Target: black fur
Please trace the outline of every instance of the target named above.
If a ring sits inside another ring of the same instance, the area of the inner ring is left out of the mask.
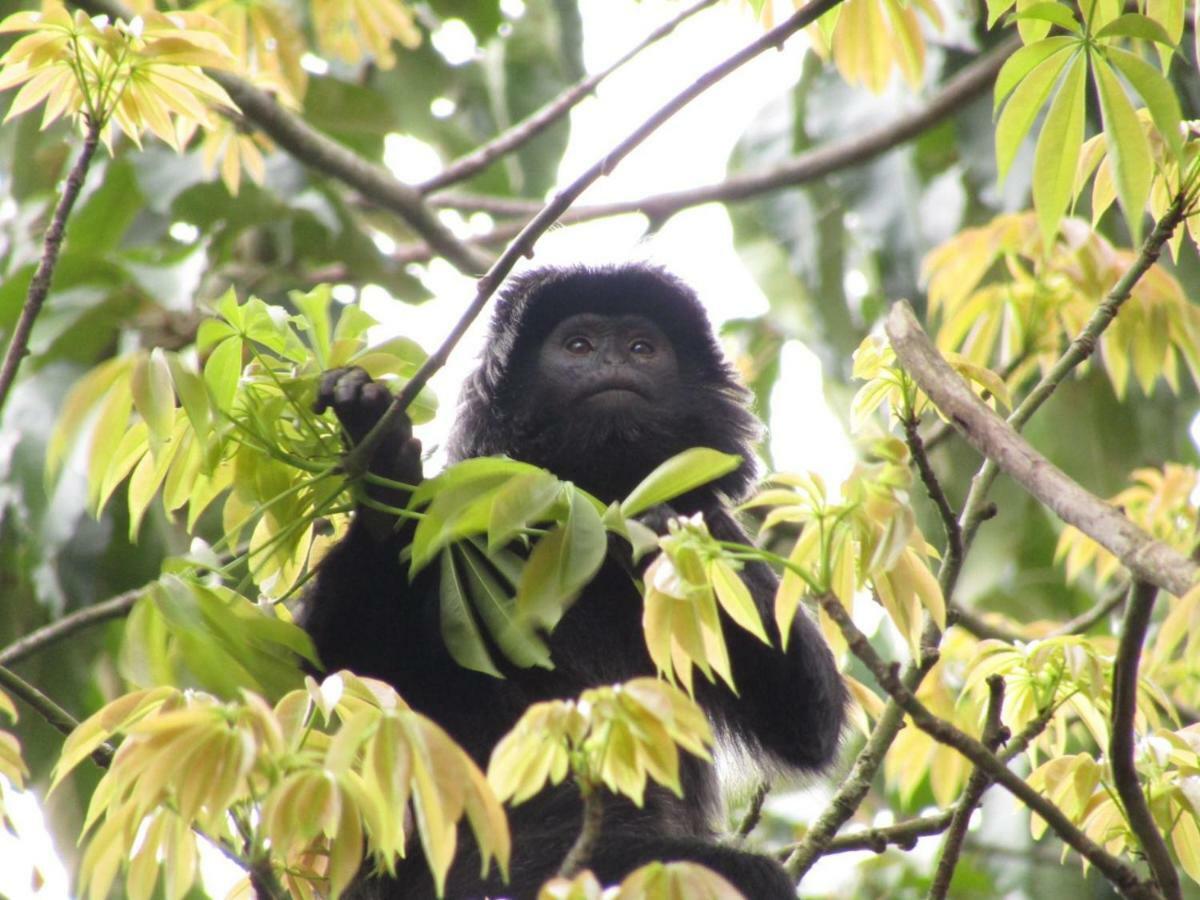
[[[679,513],[702,512],[715,537],[748,542],[727,505],[747,494],[756,476],[751,446],[760,430],[692,290],[659,269],[633,265],[610,268],[542,269],[514,279],[500,298],[481,365],[466,383],[449,450],[452,460],[497,453],[539,464],[609,500],[623,495],[658,463],[689,446],[703,445],[741,454],[747,462],[719,482],[692,492],[673,505]],[[406,536],[380,542],[361,516],[321,566],[303,620],[329,670],[345,667],[391,682],[412,706],[442,724],[480,764],[530,702],[572,696],[589,687],[654,673],[642,634],[640,597],[618,553],[607,561],[549,638],[555,669],[514,670],[504,681],[464,669],[453,662],[440,637],[436,565],[410,583],[396,559]],[[723,617],[724,630],[739,696],[698,676],[697,695],[723,739],[737,742],[769,768],[817,770],[832,761],[844,718],[845,691],[825,642],[809,619],[798,615],[786,654],[778,650],[772,606],[777,580],[767,567],[753,564],[743,572],[776,650]],[[653,318],[672,340],[680,363],[682,382],[667,411],[650,421],[573,421],[570,410],[535,408],[537,347],[561,319],[579,312],[638,313]],[[607,798],[602,838],[589,866],[608,884],[650,860],[694,860],[716,869],[752,900],[785,900],[796,893],[781,867],[769,859],[715,844],[711,830],[718,807],[718,788],[712,768],[684,753],[684,798],[652,787],[641,810],[622,798]],[[534,897],[540,883],[553,875],[578,832],[581,808],[575,788],[564,784],[509,810],[515,840],[511,883],[480,883],[476,851],[465,831],[448,884],[447,897]],[[395,878],[360,882],[357,896],[400,900],[434,897],[432,881],[416,846]],[[385,445],[393,455],[412,442],[402,433]],[[377,458],[377,471],[395,470],[395,461]]]

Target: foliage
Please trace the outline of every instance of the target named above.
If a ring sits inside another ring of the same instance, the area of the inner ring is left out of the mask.
[[[593,791],[601,784],[642,806],[647,777],[681,795],[677,744],[695,755],[709,760],[708,747],[714,740],[701,708],[671,685],[652,678],[637,678],[622,684],[584,691],[577,701],[551,701],[530,705],[510,733],[495,746],[488,768],[488,779],[499,798],[521,804],[549,784],[560,784],[569,772],[585,791]]]
[[[125,889],[132,898],[150,898],[160,876],[168,897],[184,897],[197,878],[197,834],[233,842],[235,824],[254,856],[268,859],[295,897],[337,896],[350,884],[366,850],[379,867],[392,871],[408,842],[406,809],[411,802],[421,846],[440,885],[453,857],[459,819],[467,817],[486,867],[493,858],[504,871],[511,845],[504,815],[476,766],[437,724],[412,711],[388,685],[342,672],[285,695],[272,709],[253,693],[223,704],[211,696],[163,687],[125,695],[97,711],[67,739],[51,788],[103,742],[118,734],[125,738],[93,795],[86,820],[87,844],[80,871],[81,886],[92,899],[106,896],[119,870],[126,869]]]
[[[288,608],[367,493],[334,416],[311,411],[320,373],[349,365],[415,397],[405,412],[420,427],[435,415],[425,352],[408,336],[383,339],[367,298],[426,301],[437,265],[490,251],[537,210],[556,182],[569,130],[566,108],[541,107],[582,76],[580,12],[570,3],[357,2],[256,0],[76,5],[13,3],[1,23],[0,329],[20,378],[0,388],[0,575],[5,685],[36,683],[70,709],[90,712],[61,747],[38,723],[68,724],[32,691],[11,691],[42,715],[23,715],[0,693],[0,792],[50,783],[83,831],[79,894],[181,897],[199,889],[199,841],[213,840],[261,885],[306,898],[341,894],[365,860],[386,872],[417,846],[444,880],[463,820],[502,873],[511,851],[501,801],[518,803],[570,777],[587,796],[616,791],[641,804],[648,780],[679,792],[679,748],[708,760],[715,737],[692,698],[694,670],[735,688],[724,629],[744,628],[776,653],[741,573],[764,562],[782,576],[772,612],[782,643],[806,601],[835,598],[815,611],[855,698],[854,723],[871,742],[815,828],[769,806],[755,834],[775,849],[802,833],[800,876],[850,817],[887,816],[883,844],[911,841],[902,830],[931,805],[970,813],[987,783],[961,752],[894,710],[901,698],[856,640],[903,666],[913,697],[945,727],[978,740],[1065,815],[1069,829],[1030,813],[1030,837],[1040,845],[1083,836],[1162,894],[1166,884],[1111,753],[1119,728],[1136,740],[1136,785],[1173,866],[1200,883],[1200,588],[1160,598],[1137,655],[1136,716],[1120,723],[1115,708],[1121,600],[1133,577],[1096,528],[1059,525],[967,452],[876,325],[889,301],[916,297],[951,367],[1017,430],[1052,395],[1029,435],[1058,465],[1123,512],[1127,524],[1188,558],[1197,549],[1196,450],[1189,434],[1200,374],[1200,131],[1195,123],[1198,9],[1194,0],[989,1],[981,11],[891,0],[845,0],[805,29],[816,54],[746,128],[726,185],[642,206],[654,228],[688,205],[727,198],[741,256],[770,298],[770,311],[727,328],[763,410],[777,424],[794,412],[779,382],[781,349],[801,339],[822,359],[829,397],[861,455],[840,489],[818,472],[775,472],[743,511],[758,524],[762,549],[716,540],[701,517],[677,518],[671,501],[731,471],[741,461],[704,447],[675,456],[610,507],[550,473],[509,459],[470,459],[427,478],[393,514],[415,524],[408,571],[438,567],[443,639],[460,665],[497,677],[508,667],[551,666],[545,638],[611,552],[641,563],[646,647],[659,674],[533,706],[497,748],[485,776],[446,734],[383,685],[347,672],[305,679],[317,659]],[[588,872],[544,886],[546,898],[736,897],[730,885],[695,864],[665,861],[604,887]],[[968,835],[942,848],[957,880],[932,892],[995,894],[1036,879],[1034,853],[1005,872]],[[856,868],[846,893],[926,894],[932,878],[919,856]],[[443,182],[400,185],[383,166],[397,136],[450,161]],[[118,633],[89,639],[70,616],[113,594],[131,597]],[[990,110],[950,91],[967,55],[994,62]],[[910,96],[921,92],[949,107],[888,143],[878,124],[909,121]],[[99,136],[109,155],[67,168],[77,130]],[[468,31],[475,56],[451,60],[437,38]],[[80,769],[116,748],[95,789]],[[77,179],[78,207],[59,210],[62,185]],[[1058,874],[1065,895],[1084,890],[1074,874]],[[62,639],[49,665],[27,657]],[[46,619],[71,626],[29,636]],[[824,159],[821,184],[802,173]]]

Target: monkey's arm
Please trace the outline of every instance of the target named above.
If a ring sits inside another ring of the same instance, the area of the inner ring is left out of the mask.
[[[722,684],[698,686],[701,701],[725,727],[794,768],[819,769],[834,760],[844,720],[847,693],[829,648],[816,625],[800,610],[792,625],[787,651],[782,651],[773,609],[777,580],[766,564],[749,564],[740,573],[753,596],[772,646],[768,646],[722,613],[722,624],[738,695]],[[719,540],[752,543],[728,511],[721,509],[704,514],[711,533]]]

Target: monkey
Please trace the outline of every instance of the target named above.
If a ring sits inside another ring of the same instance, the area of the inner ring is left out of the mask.
[[[740,455],[738,468],[648,513],[646,523],[662,532],[669,517],[700,514],[716,539],[750,543],[732,508],[750,494],[759,476],[753,447],[762,429],[694,291],[680,279],[653,265],[542,267],[514,277],[500,292],[478,366],[465,382],[447,448],[450,462],[498,454],[542,467],[608,503],[622,498],[660,463],[695,445]],[[656,672],[642,637],[642,601],[628,557],[614,537],[605,562],[546,639],[554,668],[519,668],[498,658],[503,679],[465,668],[454,661],[441,637],[437,565],[424,568],[410,581],[398,558],[412,538],[412,526],[364,506],[318,569],[301,618],[328,670],[345,668],[390,682],[413,708],[437,721],[480,765],[530,704]],[[738,746],[767,771],[819,772],[834,760],[844,720],[847,694],[830,651],[812,620],[799,614],[784,652],[772,611],[777,579],[765,564],[748,563],[741,572],[771,640],[771,647],[721,614],[736,690],[698,678],[694,693],[721,741]],[[719,789],[713,765],[685,753],[681,757],[682,797],[652,784],[640,808],[622,796],[606,795],[600,836],[587,865],[608,885],[651,860],[689,860],[711,867],[752,900],[793,899],[796,887],[776,861],[715,842],[713,823],[719,812]],[[514,843],[509,883],[479,877],[479,855],[466,831],[447,883],[446,896],[532,898],[557,869],[579,832],[582,806],[577,788],[564,782],[509,810]],[[333,408],[352,444],[362,439],[391,402],[388,390],[353,368],[324,374],[315,408]],[[422,481],[420,445],[403,417],[373,453],[372,471],[408,485]],[[403,861],[395,878],[375,876],[358,883],[356,896],[406,900],[435,897],[432,879],[418,852]],[[402,506],[408,495],[394,489],[380,499]]]

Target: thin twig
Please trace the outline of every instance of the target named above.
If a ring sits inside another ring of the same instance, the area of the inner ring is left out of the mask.
[[[589,864],[592,852],[599,837],[603,819],[603,796],[600,790],[594,788],[582,792],[583,809],[580,833],[565,857],[558,871],[559,877],[570,879]]]
[[[630,213],[641,213],[659,223],[681,211],[711,202],[729,203],[749,200],[778,189],[809,183],[854,166],[866,163],[928,130],[984,93],[990,87],[1002,65],[1021,43],[1015,39],[1003,43],[955,75],[921,107],[893,123],[841,140],[830,142],[777,165],[757,171],[737,174],[715,184],[610,203],[577,206],[564,214],[558,222],[567,225]],[[496,246],[520,233],[528,219],[540,209],[539,203],[514,199],[455,194],[444,194],[430,198],[430,204],[438,208],[452,208],[465,212],[480,211],[499,216],[520,218],[521,222],[501,224],[475,242],[481,246]],[[392,258],[401,263],[418,262],[430,259],[434,252],[426,243],[400,246]]]
[[[868,793],[886,754],[903,725],[903,711],[898,703],[890,699],[877,720],[867,741],[855,759],[850,771],[820,816],[784,863],[789,874],[798,883],[830,844],[840,829],[855,813]],[[936,651],[922,653],[921,659],[910,662],[901,678],[914,691],[937,660]],[[939,633],[935,625],[930,621],[922,637],[923,646],[931,646],[937,641]]]
[[[892,825],[856,831],[840,835],[830,840],[823,851],[824,855],[859,850],[871,850],[877,853],[883,853],[890,844],[904,850],[912,849],[920,837],[937,835],[945,831],[953,820],[956,811],[953,807],[937,813],[912,819]],[[1053,717],[1057,707],[1051,706],[1044,710],[1027,724],[1016,737],[1012,738],[998,755],[1005,764],[1025,752],[1034,739],[1044,731]]]
[[[906,443],[928,494],[938,511],[943,527],[946,539],[946,554],[947,564],[956,567],[961,566],[963,555],[962,534],[957,515],[952,508],[941,484],[933,470],[918,430],[918,420],[914,417],[908,417],[903,422]]]
[[[930,712],[901,681],[898,665],[885,663],[851,619],[837,597],[823,595],[817,598],[823,609],[838,626],[855,656],[867,666],[883,689],[904,708],[915,725],[939,742],[956,749],[1045,821],[1065,843],[1082,855],[1124,895],[1135,900],[1160,900],[1161,894],[1153,885],[1140,879],[1131,865],[1107,852],[1071,822],[1058,807],[1031,787],[1020,777],[1007,768],[1004,762],[981,743]]]
[[[1125,590],[1114,591],[1110,596],[1079,615],[1061,624],[1048,633],[1045,637],[1059,637],[1086,633],[1092,627],[1114,611],[1122,602],[1125,596]]]
[[[928,895],[931,900],[941,900],[947,896],[952,878],[962,851],[964,841],[971,816],[991,783],[991,777],[977,765],[972,771],[963,792],[954,807],[950,824],[944,838],[934,876]],[[1005,691],[1003,678],[996,673],[988,678],[989,697],[982,739],[983,745],[993,754],[1005,738],[1006,730],[1001,719]]]
[[[102,123],[89,119],[80,153],[71,169],[43,240],[42,256],[32,278],[19,316],[0,367],[0,410],[4,407],[8,395],[16,378],[18,368],[28,352],[28,344],[34,324],[47,298],[65,233],[66,222],[81,190],[92,159],[97,148]]]
[[[827,855],[860,850],[870,850],[876,853],[882,853],[891,845],[905,851],[913,849],[921,837],[931,836],[943,833],[952,821],[954,810],[948,809],[938,813],[907,820],[893,825],[855,831],[835,837],[829,842],[822,854]]]
[[[1152,537],[1111,506],[1082,487],[1034,449],[1014,428],[980,401],[934,347],[906,303],[900,302],[893,305],[884,327],[899,360],[929,398],[979,452],[999,466],[1045,506],[1109,550],[1140,579],[1153,583],[1181,597],[1194,583],[1200,571],[1196,563]],[[981,469],[972,488],[973,494],[984,470]],[[964,527],[964,538],[971,535]]]
[[[126,616],[136,601],[146,591],[143,587],[126,592],[63,617],[20,638],[0,650],[0,666],[10,666],[50,644],[91,625]]]
[[[440,345],[406,384],[371,431],[345,458],[346,470],[352,474],[365,471],[375,447],[435,372],[444,365],[450,353],[521,256],[530,255],[538,238],[559,219],[584,190],[601,177],[608,174],[631,152],[688,103],[746,63],[770,49],[780,47],[792,35],[838,5],[842,0],[812,0],[789,18],[716,65],[662,106],[608,153],[558,193],[524,228],[477,283],[476,296]]]
[[[1167,900],[1180,900],[1182,895],[1180,881],[1161,832],[1150,811],[1136,771],[1134,727],[1137,707],[1138,669],[1143,644],[1158,590],[1156,586],[1139,581],[1131,586],[1113,673],[1112,727],[1109,748],[1114,784],[1131,829],[1138,839],[1154,877]]]
[[[570,86],[541,108],[478,148],[450,163],[438,174],[415,186],[418,192],[426,194],[467,179],[486,168],[497,159],[524,145],[564,116],[581,101],[593,93],[598,85],[614,72],[649,47],[672,33],[680,24],[702,10],[715,4],[716,0],[699,0],[651,32],[639,43],[607,67]]]
[[[0,665],[0,685],[29,706],[54,728],[64,735],[69,735],[79,724],[78,720],[49,697],[8,668]],[[100,768],[107,768],[111,762],[114,750],[106,743],[101,745],[89,755]]]
[[[747,838],[758,824],[760,820],[763,807],[771,788],[770,782],[764,780],[758,783],[748,805],[746,812],[738,826],[735,833],[736,837],[743,839]]]

